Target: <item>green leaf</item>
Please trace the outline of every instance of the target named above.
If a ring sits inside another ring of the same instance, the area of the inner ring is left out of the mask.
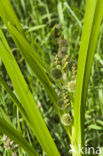
[[[8,28],[8,22],[9,22],[14,26],[16,27],[20,34],[22,34],[25,38],[25,34],[21,26],[17,17],[11,4],[9,0],[5,0],[4,2],[4,0],[0,0],[0,15],[3,21]],[[39,61],[41,65],[45,70],[45,71],[49,72],[49,65],[48,65],[43,61],[41,59],[39,55],[38,56],[38,52],[37,54],[33,49],[32,54],[33,57],[34,55],[34,61],[35,59]],[[37,47],[39,47],[39,46],[36,42],[36,41],[34,42]],[[39,49],[41,49],[40,47]]]
[[[36,134],[36,136],[43,149],[45,150],[48,156],[57,155],[55,156],[60,156],[60,155],[54,142],[47,128],[39,111],[31,93],[21,72],[13,55],[1,30],[0,31],[0,55],[2,60],[9,75],[15,89],[17,95],[26,113],[34,131],[34,134]]]
[[[7,26],[8,21],[11,21],[13,25],[15,25],[19,32],[23,34],[24,34],[23,30],[16,15],[9,1],[10,0],[4,0],[6,1],[0,0],[0,15],[3,19],[4,22]]]
[[[23,34],[24,34],[20,27],[20,26],[19,22],[11,5],[9,1],[7,0],[5,0],[5,2],[2,0],[1,0],[0,7],[0,14],[2,18],[4,23],[5,23],[15,42],[20,51],[28,63],[32,70],[36,75],[39,79],[47,92],[53,103],[55,108],[59,115],[60,113],[56,104],[58,97],[46,73],[47,71],[50,75],[50,67],[44,62],[42,60],[39,55],[35,52],[33,47],[28,43]],[[8,13],[9,11],[9,15]],[[9,6],[11,7],[8,7]],[[22,44],[23,43],[25,44]]]
[[[98,130],[102,130],[102,127],[95,125],[91,125],[88,127],[91,131],[91,129]]]
[[[103,121],[101,120],[96,120],[96,123],[101,126],[103,127]]]
[[[16,28],[9,23],[8,26],[9,31],[11,34],[17,46],[24,57],[25,59],[28,63],[34,73],[38,78],[44,87],[52,101],[56,110],[58,113],[59,115],[59,110],[56,103],[58,98],[58,97],[52,85],[52,84],[49,79],[47,75],[43,69],[40,63],[40,60],[39,63],[37,58],[36,60],[36,58],[33,54],[34,49],[33,48],[26,40],[17,30]]]
[[[8,116],[2,108],[0,105],[0,109],[1,115],[0,117],[2,117],[2,119],[6,120],[8,123],[12,125],[12,124],[9,117]]]
[[[45,27],[47,25],[37,25],[39,26],[34,26],[29,28],[27,32],[31,32]]]
[[[81,43],[79,55],[78,66],[76,84],[75,100],[74,107],[74,124],[72,133],[73,135],[73,144],[75,144],[75,146],[80,145],[80,147],[83,147],[84,143],[84,124],[85,110],[86,98],[87,94],[88,84],[89,79],[92,65],[93,61],[93,58],[95,50],[98,37],[100,28],[100,24],[102,19],[103,13],[103,1],[101,0],[88,0],[87,3],[86,13],[85,16],[83,30],[81,39]]]
[[[82,27],[82,26],[81,22],[73,11],[72,9],[67,2],[64,2],[65,7],[66,7],[72,16],[75,20],[79,26],[81,29]]]
[[[16,105],[19,109],[22,114],[27,118],[27,116],[24,110],[24,109],[19,101],[15,95],[11,90],[8,85],[2,77],[0,75],[0,82],[2,86],[3,84],[3,86],[6,90],[10,96],[12,100]]]
[[[23,138],[21,134],[12,126],[10,125],[12,124],[10,124],[5,120],[1,118],[0,119],[0,133],[1,131],[3,135],[4,134],[8,136],[9,138],[13,140],[19,145],[31,156],[39,156],[39,155],[36,151],[25,139],[26,138]]]

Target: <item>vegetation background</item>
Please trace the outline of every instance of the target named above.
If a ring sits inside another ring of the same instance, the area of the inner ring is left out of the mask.
[[[68,42],[68,53],[71,59],[75,60],[77,63],[82,27],[86,4],[86,0],[51,0],[11,0],[13,6],[23,28],[26,32],[26,35],[30,43],[33,45],[35,44],[35,40],[39,43],[40,47],[39,49],[37,46],[36,50],[40,55],[43,60],[44,60],[52,67],[54,62],[54,58],[58,50],[56,33],[55,28],[56,24],[61,23],[63,29],[63,33],[65,37]],[[87,103],[86,108],[85,137],[85,144],[91,147],[101,146],[103,150],[103,85],[102,87],[103,80],[103,56],[102,52],[103,46],[103,25],[102,23],[95,56],[94,61],[92,68],[92,72],[89,85]],[[68,152],[70,148],[69,145],[69,141],[64,129],[54,109],[50,100],[45,91],[38,80],[33,74],[28,65],[26,64],[24,59],[18,51],[12,39],[2,21],[0,19],[0,27],[3,29],[10,46],[14,55],[25,78],[27,82],[37,104],[47,126],[52,135],[57,146],[62,156],[69,156]],[[36,139],[24,121],[17,108],[13,103],[7,93],[1,85],[0,87],[0,117],[4,112],[12,122],[17,129],[22,132],[23,136],[37,149],[42,156],[45,156],[45,154],[41,149]],[[18,155],[23,156],[29,155],[22,149],[16,145],[14,146],[9,146],[8,142],[4,140],[6,136],[0,135],[0,156]],[[12,90],[12,84],[1,60],[0,61],[0,74],[8,84]],[[61,2],[61,6],[59,2]]]

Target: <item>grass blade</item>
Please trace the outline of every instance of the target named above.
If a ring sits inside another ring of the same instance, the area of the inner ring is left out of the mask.
[[[0,16],[3,17],[3,20],[6,25],[8,22],[8,21],[12,21],[12,24],[16,26],[16,27],[19,31],[20,33],[24,34],[23,30],[18,20],[17,16],[16,16],[14,11],[9,1],[10,0],[4,0],[6,1],[0,0]],[[8,17],[7,15],[8,13]]]
[[[12,125],[10,118],[8,116],[2,108],[0,105],[0,114],[1,112],[0,118],[4,119],[5,120],[10,124]]]
[[[103,1],[101,0],[88,0],[87,5],[85,17],[83,29],[81,40],[81,45],[79,55],[78,65],[77,78],[76,91],[75,95],[74,112],[74,125],[72,133],[73,135],[73,144],[75,144],[75,148],[78,150],[78,146],[79,144],[81,148],[84,144],[84,119],[86,99],[88,84],[89,79],[90,75],[91,68],[93,60],[94,53],[96,46],[97,39],[99,34],[101,19],[102,21],[103,11]],[[80,155],[78,154],[77,154],[78,156]]]
[[[16,105],[19,109],[22,114],[24,114],[25,117],[27,117],[26,113],[25,113],[24,109],[21,104],[17,98],[11,90],[3,78],[0,76],[0,82],[2,86],[3,86],[10,96],[12,100]]]
[[[75,14],[67,2],[64,2],[64,5],[68,10],[71,14],[72,16],[76,21],[80,28],[82,28],[82,26],[81,22]]]
[[[52,138],[46,126],[38,109],[37,106],[34,101],[32,94],[31,94],[29,89],[20,70],[11,51],[2,32],[0,29],[0,49],[1,47],[0,55],[8,73],[10,77],[14,87],[17,95],[18,95],[20,101],[28,117],[34,130],[35,133],[36,131],[36,136],[43,149],[45,150],[48,156],[50,156],[54,155],[58,156],[60,155]]]
[[[47,75],[40,64],[35,58],[35,60],[32,58],[36,57],[33,55],[33,48],[17,30],[16,28],[9,23],[8,26],[9,31],[14,39],[14,40],[17,45],[17,46],[25,58],[31,68],[34,73],[39,79],[42,84],[47,92],[49,96],[53,102],[55,108],[58,113],[59,113],[59,112],[58,108],[56,104],[58,97],[52,85],[52,84],[49,79]],[[32,53],[32,57],[30,56]],[[30,53],[30,55],[27,54]],[[22,44],[23,43],[25,44]]]

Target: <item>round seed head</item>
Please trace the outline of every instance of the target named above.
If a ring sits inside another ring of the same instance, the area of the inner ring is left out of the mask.
[[[62,47],[61,50],[62,54],[63,53],[67,52],[67,47]]]
[[[62,28],[62,25],[61,24],[57,24],[56,26],[56,30],[57,28],[58,30]]]
[[[58,80],[59,79],[62,77],[62,73],[60,69],[56,68],[55,67],[52,71],[52,76],[56,79]]]
[[[59,99],[57,102],[58,107],[60,110],[64,110],[66,108],[66,104],[65,104],[63,99]]]
[[[60,46],[62,43],[62,39],[58,39],[58,41],[57,41]]]
[[[59,46],[67,46],[67,40],[63,39],[60,39],[59,37],[58,42]]]
[[[61,120],[62,124],[65,126],[70,126],[72,123],[72,119],[70,115],[66,113],[62,115]]]
[[[62,45],[63,43],[66,47],[67,43],[67,40],[63,39],[62,41]]]
[[[74,80],[73,80],[69,82],[68,85],[68,89],[70,92],[74,92],[75,90],[76,81]]]

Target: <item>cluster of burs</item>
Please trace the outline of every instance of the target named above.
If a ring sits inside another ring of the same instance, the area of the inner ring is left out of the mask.
[[[68,52],[68,43],[63,34],[61,23],[56,26],[56,30],[58,34],[57,41],[58,47],[58,51],[55,56],[53,66],[52,72],[52,76],[55,82],[56,86],[56,91],[59,97],[57,102],[57,106],[60,111],[62,115],[61,116],[61,121],[64,126],[69,126],[71,125],[73,121],[72,114],[72,107],[74,95],[75,90],[76,76],[77,66],[75,62],[70,58],[70,54],[66,53]]]

